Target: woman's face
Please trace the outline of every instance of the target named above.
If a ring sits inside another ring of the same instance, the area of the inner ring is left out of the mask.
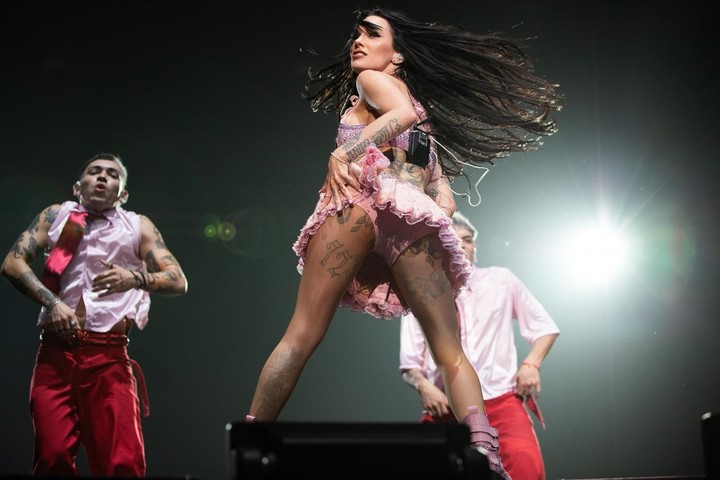
[[[351,66],[356,73],[366,70],[376,70],[391,74],[395,71],[396,66],[393,64],[393,60],[398,61],[398,55],[393,46],[393,38],[391,28],[387,20],[379,16],[369,15],[357,28],[351,50]]]

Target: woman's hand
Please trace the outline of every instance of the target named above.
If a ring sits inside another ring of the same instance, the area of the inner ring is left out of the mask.
[[[351,171],[355,165],[348,161],[343,159],[339,154],[332,152],[328,161],[328,172],[324,183],[319,192],[326,195],[323,204],[323,208],[332,202],[338,212],[342,207],[343,199],[350,200],[357,194],[361,187],[359,182]]]

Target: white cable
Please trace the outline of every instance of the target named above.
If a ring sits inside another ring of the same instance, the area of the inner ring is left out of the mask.
[[[479,184],[485,176],[490,172],[488,167],[471,164],[458,159],[449,149],[440,143],[437,139],[433,138],[433,141],[442,148],[455,159],[455,161],[466,166],[480,170],[484,170],[479,179],[475,182],[474,189],[478,195],[478,199],[477,203],[473,204],[471,195],[467,193],[462,193],[454,191],[450,185],[451,191],[456,195],[463,197],[467,197],[469,205],[472,207],[476,207],[480,205],[482,200],[479,190]],[[438,160],[439,162],[439,155]]]

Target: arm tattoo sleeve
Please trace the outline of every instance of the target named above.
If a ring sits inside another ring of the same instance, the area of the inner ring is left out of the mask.
[[[364,153],[368,146],[372,143],[378,146],[383,145],[388,141],[401,133],[397,118],[391,119],[370,138],[359,142],[354,141],[343,147],[344,150],[350,159],[355,159]]]

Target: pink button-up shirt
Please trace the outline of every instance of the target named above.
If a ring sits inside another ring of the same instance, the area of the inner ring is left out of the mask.
[[[103,213],[104,219],[88,220],[88,226],[73,258],[61,276],[59,298],[74,310],[82,297],[85,305],[86,313],[85,331],[107,332],[123,317],[132,318],[139,329],[143,329],[147,322],[150,305],[150,296],[146,291],[133,288],[125,292],[113,294],[100,298],[98,293],[92,292],[92,281],[95,276],[107,269],[100,261],[103,260],[130,270],[146,271],[145,263],[139,258],[141,234],[139,214],[118,207]],[[55,245],[71,212],[86,210],[75,202],[67,201],[61,205],[56,219],[48,231],[50,248]],[[42,307],[38,320],[39,327],[50,320]]]
[[[530,345],[539,337],[560,333],[558,327],[544,308],[524,285],[509,269],[501,267],[473,268],[467,288],[458,295],[456,302],[458,312],[462,346],[470,362],[478,373],[485,401],[495,398],[514,390],[517,367],[517,352],[515,341],[513,320],[517,320],[520,334]],[[430,381],[443,390],[441,376],[425,342],[423,334],[415,317],[410,314],[401,318],[400,350],[400,370],[419,368]]]

